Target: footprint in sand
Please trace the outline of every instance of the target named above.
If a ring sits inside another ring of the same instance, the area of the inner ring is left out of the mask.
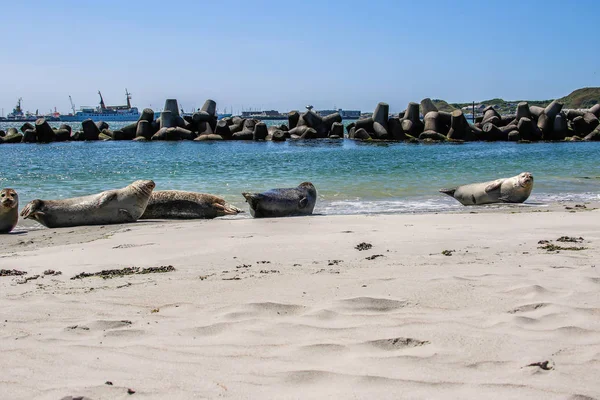
[[[280,316],[288,316],[299,315],[305,311],[306,307],[299,305],[270,302],[263,302],[261,303],[249,303],[236,308],[235,310],[225,315],[226,318],[233,319],[241,319]]]
[[[530,298],[547,295],[549,294],[553,294],[553,292],[540,285],[529,285],[527,286],[523,286],[510,289],[504,292],[510,294],[523,297],[524,298]]]
[[[513,314],[518,313],[522,313],[529,312],[545,307],[549,305],[549,303],[533,303],[535,304],[530,304],[521,306],[507,312]]]
[[[105,320],[98,320],[88,324],[83,324],[73,325],[66,328],[69,330],[94,331],[101,331],[117,329],[131,326],[133,322],[126,320],[115,321]]]
[[[224,332],[232,332],[239,323],[224,322],[220,322],[209,325],[192,328],[188,331],[193,335],[202,336],[213,336],[218,335]]]
[[[409,302],[382,298],[362,297],[357,297],[339,301],[340,307],[341,309],[350,310],[356,312],[391,312],[406,307]]]
[[[378,348],[384,350],[391,351],[401,349],[409,348],[418,347],[426,345],[430,343],[429,341],[423,341],[411,338],[397,337],[399,338],[383,339],[365,342],[364,344]]]

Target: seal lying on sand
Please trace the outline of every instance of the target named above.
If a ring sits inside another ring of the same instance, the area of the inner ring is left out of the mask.
[[[477,205],[504,202],[507,203],[522,203],[529,197],[533,187],[533,177],[531,173],[527,172],[523,172],[516,176],[508,178],[503,178],[493,181],[464,185],[451,189],[442,189],[439,191],[453,197],[464,205]]]
[[[209,194],[171,190],[153,192],[151,196],[145,211],[141,218],[144,219],[212,219],[220,216],[231,215],[235,215],[243,211],[227,203],[220,197]]]
[[[241,193],[249,204],[251,215],[255,218],[281,217],[299,215],[311,215],[315,206],[317,197],[317,191],[311,182],[303,182],[297,188],[274,189],[261,193]]]
[[[8,233],[12,231],[16,225],[18,221],[18,195],[15,190],[9,188],[5,188],[0,191],[0,233]]]
[[[143,214],[155,185],[152,180],[138,180],[124,188],[106,191],[96,194],[82,197],[59,200],[34,200],[27,204],[20,214],[26,219],[33,219],[49,228],[134,222]]]

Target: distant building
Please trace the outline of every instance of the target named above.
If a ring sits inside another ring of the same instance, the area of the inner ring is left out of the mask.
[[[475,111],[478,112],[482,112],[487,106],[484,104],[476,104],[475,107]],[[467,111],[472,111],[473,107],[472,105],[469,105],[464,107],[461,109]]]
[[[338,113],[341,115],[342,119],[357,119],[361,116],[361,111],[359,110],[346,110],[339,109],[335,110],[322,110],[315,112],[322,117],[336,113]]]

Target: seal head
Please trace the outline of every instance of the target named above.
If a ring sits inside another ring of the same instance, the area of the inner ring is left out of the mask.
[[[130,186],[131,188],[139,194],[139,197],[150,197],[152,193],[153,190],[156,186],[155,182],[151,180],[138,180],[133,182]]]
[[[5,188],[0,191],[0,202],[2,206],[3,207],[11,209],[17,207],[18,207],[18,196],[17,192],[13,189],[9,188]]]
[[[14,189],[6,188],[0,191],[0,233],[9,233],[16,225],[18,221],[18,194]]]
[[[522,203],[529,197],[533,187],[534,180],[533,175],[529,172],[523,172],[515,177],[506,179],[502,183],[500,189],[500,195],[499,200],[503,202],[514,203]]]
[[[534,180],[533,175],[529,172],[523,172],[517,176],[518,182],[520,186],[526,189],[530,188],[533,186],[533,182]]]

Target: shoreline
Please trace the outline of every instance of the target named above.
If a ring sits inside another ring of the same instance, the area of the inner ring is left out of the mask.
[[[595,266],[600,256],[600,211],[589,208],[568,210],[558,207],[546,213],[501,211],[495,212],[410,215],[326,216],[247,220],[146,221],[127,225],[53,229],[8,236],[0,250],[1,268],[27,271],[22,277],[0,277],[3,312],[0,368],[6,372],[0,388],[9,398],[57,399],[66,396],[87,396],[93,399],[128,398],[128,388],[145,398],[239,397],[294,398],[353,397],[404,398],[518,398],[527,397],[557,399],[600,396],[595,372],[600,352],[600,325],[598,321],[600,272]],[[129,267],[148,268],[172,265],[176,271],[98,278],[71,279],[77,274]],[[562,246],[584,246],[580,251],[548,251],[539,247],[541,239]],[[560,236],[572,236],[577,243],[558,242]],[[47,269],[62,271],[62,275],[42,275]],[[41,276],[21,284],[24,277]]]
[[[56,245],[77,243],[77,237],[82,235],[92,241],[105,236],[129,230],[133,227],[140,226],[161,226],[168,227],[172,225],[215,222],[222,221],[244,221],[249,220],[260,221],[265,220],[272,221],[281,220],[281,218],[253,219],[246,206],[243,213],[233,216],[220,217],[212,219],[171,220],[147,219],[125,224],[94,225],[60,228],[48,228],[36,222],[19,217],[19,222],[11,233],[2,235],[2,248],[6,246],[21,245],[27,247],[28,241],[49,237],[48,233],[62,235],[60,239],[51,237],[49,243]],[[300,217],[291,217],[292,219],[303,218],[315,219],[345,217],[379,217],[445,215],[502,214],[541,213],[572,212],[588,212],[600,209],[600,201],[565,201],[563,202],[541,203],[525,203],[517,204],[503,203],[474,206],[461,206],[451,210],[447,209],[436,211],[392,212],[388,213],[382,212],[347,214],[322,214],[317,212],[310,216]]]
[[[215,222],[222,221],[245,221],[249,220],[258,221],[273,221],[282,220],[280,218],[256,219],[252,218],[246,206],[243,213],[233,216],[220,217],[213,219],[168,220],[154,219],[139,220],[133,223],[83,226],[59,228],[48,228],[34,221],[19,218],[19,222],[11,233],[2,235],[2,248],[17,245],[28,247],[28,241],[44,238],[51,239],[46,244],[57,245],[79,243],[77,238],[81,235],[91,241],[120,232],[127,231],[136,226],[151,227],[163,226],[167,228],[172,225]],[[446,209],[435,211],[393,212],[388,213],[382,212],[346,214],[323,214],[317,212],[310,216],[298,217],[289,217],[295,220],[299,218],[307,218],[314,219],[348,217],[381,217],[447,215],[501,214],[542,213],[571,212],[570,213],[594,211],[600,209],[600,201],[565,201],[563,202],[541,203],[502,203],[474,206],[460,206],[453,210]],[[61,235],[60,239],[50,237],[49,233]]]

